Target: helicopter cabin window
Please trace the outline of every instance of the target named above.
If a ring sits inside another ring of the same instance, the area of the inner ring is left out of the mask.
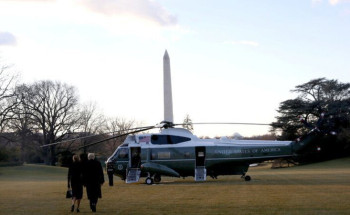
[[[190,158],[191,156],[190,152],[185,152],[184,154],[184,158]]]
[[[152,160],[165,159],[170,159],[172,155],[172,153],[166,149],[163,149],[159,150],[153,150],[151,153],[151,158]]]
[[[198,152],[198,157],[204,157],[205,156],[204,152],[200,151],[202,152]]]
[[[117,153],[117,158],[126,159],[128,159],[128,155],[129,151],[128,148],[120,148]]]
[[[158,152],[158,159],[170,159],[170,152]]]
[[[191,139],[187,137],[178,136],[170,135],[153,135],[152,134],[151,139],[152,144],[162,145],[167,144],[176,144],[188,141],[192,140]]]

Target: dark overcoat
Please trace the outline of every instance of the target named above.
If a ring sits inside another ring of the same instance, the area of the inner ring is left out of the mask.
[[[72,197],[76,197],[77,199],[81,199],[83,194],[83,182],[82,167],[80,162],[73,162],[70,166],[68,172],[68,187],[71,187],[72,191]]]
[[[101,187],[101,186],[104,182],[104,176],[102,167],[100,162],[96,160],[89,160],[85,163],[84,170],[84,182],[86,186],[87,195],[89,200],[94,200],[100,198],[102,198]]]

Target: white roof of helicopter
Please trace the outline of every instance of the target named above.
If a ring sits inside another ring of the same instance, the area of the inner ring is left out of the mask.
[[[211,145],[213,144],[218,146],[220,145],[225,146],[229,145],[246,146],[251,146],[264,144],[267,146],[288,145],[292,141],[280,141],[262,140],[257,143],[256,140],[238,140],[225,138],[217,139],[201,139],[194,135],[188,130],[183,128],[169,128],[165,129],[162,129],[160,133],[143,134],[139,134],[131,137],[133,143],[140,144],[147,144],[151,143],[151,135],[169,135],[185,137],[192,139],[188,142],[183,142],[179,144],[173,145],[171,146],[176,148],[176,145],[181,146],[198,146],[198,144],[203,145]],[[163,145],[163,147],[167,145]]]
[[[198,139],[198,137],[192,134],[189,130],[182,128],[168,128],[166,129],[162,129],[160,133],[158,134],[165,135],[170,135],[186,137],[193,139]]]
[[[220,144],[235,144],[240,145],[238,144],[251,145],[268,144],[274,145],[279,144],[283,144],[287,145],[292,141],[284,141],[264,140],[260,140],[258,144],[255,140],[242,140],[230,139],[226,137],[218,139],[200,139],[195,135],[192,134],[189,130],[182,128],[167,128],[169,129],[164,129],[159,133],[162,135],[168,135],[181,136],[190,138],[195,141],[198,140],[202,142],[208,142]]]

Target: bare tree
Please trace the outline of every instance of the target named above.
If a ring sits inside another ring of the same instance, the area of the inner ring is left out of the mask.
[[[8,122],[8,121],[12,119],[13,115],[12,109],[18,105],[19,103],[15,96],[14,89],[16,82],[18,78],[17,74],[12,73],[9,66],[0,65],[0,133],[4,132],[5,129]]]
[[[80,113],[81,114],[80,121],[81,126],[80,131],[80,136],[82,137],[91,136],[91,135],[104,133],[105,129],[106,120],[103,114],[98,113],[97,111],[97,107],[96,103],[89,103],[83,105],[81,110]],[[84,139],[81,139],[83,146],[84,146],[96,140],[96,138],[88,138]],[[87,147],[83,147],[84,153],[87,153],[86,148]]]
[[[19,103],[16,107],[12,109],[12,119],[8,121],[7,127],[13,134],[15,138],[13,141],[17,142],[19,146],[20,150],[20,160],[23,162],[30,161],[29,152],[35,153],[37,156],[41,157],[39,152],[41,151],[40,146],[40,139],[38,139],[38,129],[35,129],[35,125],[31,117],[30,111],[27,107],[22,104],[24,103]],[[20,100],[20,97],[16,97],[17,100]]]
[[[32,127],[38,130],[42,135],[42,144],[50,144],[61,140],[68,133],[73,132],[80,127],[78,123],[80,115],[78,114],[78,100],[75,88],[59,82],[45,81],[40,81],[30,85],[22,85],[17,88],[18,95],[21,99],[24,108],[23,110],[29,117],[34,126]],[[45,152],[46,157],[45,161],[53,166],[56,161],[56,147],[60,147],[52,144]]]
[[[185,118],[183,122],[183,128],[184,128],[192,132],[193,132],[194,128],[193,129],[193,124],[192,120],[189,115],[190,114],[186,114]]]
[[[107,126],[106,131],[110,133],[114,136],[117,135],[125,134],[126,133],[136,125],[134,124],[136,124],[134,120],[128,120],[123,118],[119,118],[117,117],[115,118],[110,118],[107,122]],[[108,153],[110,154],[125,140],[125,136],[117,138],[108,141],[106,144],[105,148]]]

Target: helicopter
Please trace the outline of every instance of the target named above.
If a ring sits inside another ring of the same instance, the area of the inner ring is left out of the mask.
[[[220,175],[239,175],[246,181],[250,181],[251,177],[247,173],[250,165],[265,161],[283,158],[291,158],[298,155],[304,148],[311,144],[312,140],[323,132],[316,126],[312,126],[305,121],[302,122],[312,130],[303,137],[293,141],[244,140],[234,140],[226,138],[214,139],[201,139],[194,135],[188,129],[175,127],[183,124],[175,124],[173,121],[173,109],[171,79],[170,64],[170,58],[166,50],[163,57],[164,116],[164,120],[160,123],[156,125],[128,129],[129,132],[107,138],[84,146],[87,147],[107,141],[119,137],[126,136],[124,141],[106,161],[106,167],[109,180],[109,185],[113,187],[113,176],[118,176],[127,183],[138,183],[141,177],[145,177],[145,183],[148,185],[161,182],[161,176],[178,177],[194,177],[194,181],[206,181],[208,176],[215,179]],[[270,125],[261,123],[191,123],[194,124],[232,124],[255,125]],[[160,132],[154,133],[141,133],[153,129],[160,129]],[[317,125],[322,122],[324,115],[322,113]]]

